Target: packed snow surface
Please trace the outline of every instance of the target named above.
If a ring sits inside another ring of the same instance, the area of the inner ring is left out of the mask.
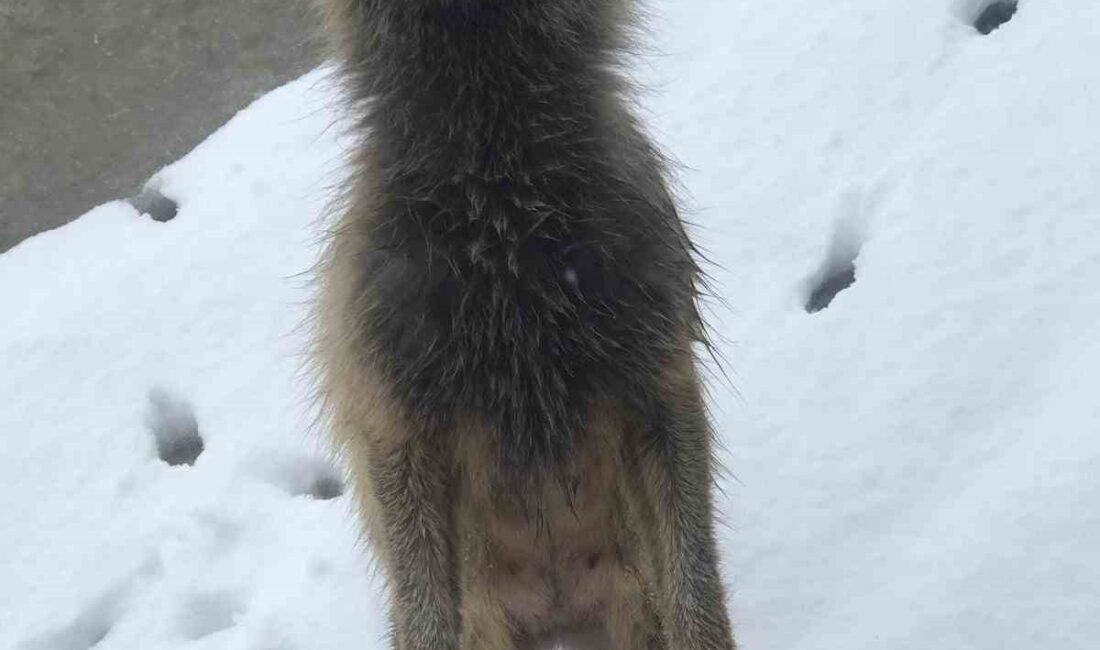
[[[709,379],[715,424],[724,447],[722,550],[732,615],[746,650],[1095,648],[1100,638],[1100,399],[1100,4],[1092,0],[1023,0],[1012,18],[985,36],[973,26],[987,8],[982,2],[662,0],[649,13],[651,51],[631,66],[646,89],[639,100],[654,135],[678,161],[685,213],[708,256],[716,295],[708,314],[728,370]],[[5,650],[168,649],[314,650],[385,647],[384,612],[337,465],[328,459],[301,370],[307,332],[301,328],[324,215],[349,147],[336,119],[339,95],[322,69],[263,98],[155,179],[160,193],[179,204],[177,217],[160,223],[117,201],[0,255],[0,648]]]

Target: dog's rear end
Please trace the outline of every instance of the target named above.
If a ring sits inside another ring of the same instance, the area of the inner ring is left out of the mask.
[[[348,458],[369,540],[388,580],[395,647],[404,650],[505,650],[562,641],[593,647],[731,650],[733,646],[717,564],[712,518],[712,450],[692,345],[702,339],[692,251],[667,190],[660,160],[628,112],[615,66],[630,8],[624,0],[325,0],[329,24],[364,141],[346,203],[321,268],[315,357],[334,440]]]

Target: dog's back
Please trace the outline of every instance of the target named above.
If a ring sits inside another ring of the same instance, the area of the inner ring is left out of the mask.
[[[345,210],[322,267],[317,359],[335,438],[348,455],[370,537],[390,581],[398,648],[507,647],[566,634],[690,648],[732,648],[715,564],[710,509],[710,444],[692,353],[701,333],[692,253],[665,183],[660,159],[627,111],[614,61],[623,39],[624,2],[611,0],[328,0],[329,26],[339,44],[345,79],[365,138]]]

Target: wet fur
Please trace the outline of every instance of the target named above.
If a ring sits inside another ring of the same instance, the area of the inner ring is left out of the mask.
[[[608,0],[323,0],[363,141],[344,210],[320,269],[315,358],[322,395],[335,441],[348,458],[367,534],[388,579],[395,646],[398,650],[507,649],[563,640],[591,647],[729,650],[733,647],[717,565],[711,510],[712,444],[692,348],[703,332],[697,308],[698,270],[664,178],[661,160],[630,115],[616,66],[629,16],[625,2]]]

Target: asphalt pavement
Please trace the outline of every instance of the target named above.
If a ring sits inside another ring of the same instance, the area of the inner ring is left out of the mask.
[[[319,64],[322,52],[310,0],[0,0],[0,252],[29,236],[63,224],[105,201],[138,195],[146,181],[160,168],[182,156],[254,99]]]

